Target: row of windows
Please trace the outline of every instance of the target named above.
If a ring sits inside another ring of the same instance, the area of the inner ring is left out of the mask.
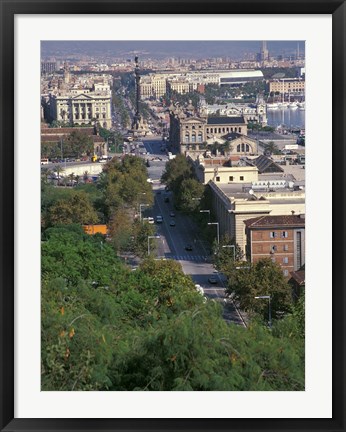
[[[78,115],[80,114],[75,114],[74,118],[76,119],[74,120],[85,119],[91,119],[92,117],[93,116],[89,113],[88,115],[84,114]],[[101,114],[97,113],[96,116],[97,119],[101,118],[105,119],[106,118],[106,114]]]
[[[279,238],[279,237],[283,238],[287,238],[288,236],[288,232],[286,231],[282,231],[281,233],[274,231],[275,232],[270,232],[270,238]]]
[[[203,141],[203,137],[202,132],[199,132],[197,137],[195,133],[194,132],[191,136],[191,139],[189,133],[186,133],[184,137],[184,142],[187,143],[191,142],[193,143],[197,142],[201,142]]]
[[[288,257],[284,257],[282,260],[283,265],[284,264],[288,264]],[[272,262],[278,262],[276,258],[277,257],[273,257],[271,258]]]
[[[237,132],[241,133],[241,127],[218,127],[213,128],[206,128],[206,133],[220,133],[233,132]]]
[[[237,152],[249,152],[250,150],[250,148],[248,144],[246,144],[242,143],[242,144],[237,145]]]
[[[235,181],[235,177],[233,176],[229,176],[229,181],[231,182]],[[220,176],[216,176],[216,182],[220,182]],[[239,179],[239,181],[244,181],[244,176],[240,176]]]
[[[278,251],[279,250],[279,246],[277,245],[274,245],[270,246],[270,253],[274,253]],[[261,245],[256,245],[256,253],[263,252],[263,246]],[[286,252],[287,251],[289,250],[289,246],[286,244],[284,245],[282,245],[282,251]]]
[[[276,245],[272,245],[270,249],[271,253],[277,252],[278,250],[278,246]],[[283,251],[288,251],[288,245],[283,245]]]

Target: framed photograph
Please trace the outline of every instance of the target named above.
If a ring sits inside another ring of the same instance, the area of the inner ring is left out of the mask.
[[[41,2],[0,0],[1,33],[1,248],[0,431],[247,430],[345,431],[344,213],[345,123],[345,2],[307,0],[302,2],[268,1],[187,2],[173,1]],[[176,177],[177,163],[186,164],[186,176]]]

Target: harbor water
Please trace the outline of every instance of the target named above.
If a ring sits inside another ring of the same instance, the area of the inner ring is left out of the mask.
[[[298,128],[305,129],[305,110],[287,108],[283,109],[277,108],[279,109],[268,109],[267,112],[268,126],[272,126],[275,127],[280,125],[284,125],[290,128]]]

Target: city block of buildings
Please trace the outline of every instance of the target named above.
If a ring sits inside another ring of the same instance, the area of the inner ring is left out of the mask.
[[[305,232],[302,226],[305,222],[305,182],[302,175],[297,180],[289,170],[290,166],[280,166],[265,156],[261,155],[250,159],[239,156],[235,156],[219,158],[208,158],[198,157],[193,163],[197,176],[202,183],[209,185],[212,192],[212,206],[215,217],[219,225],[220,236],[227,235],[237,242],[246,257],[246,253],[253,263],[260,257],[268,256],[273,257],[270,253],[273,249],[268,249],[267,246],[275,246],[281,234],[274,235],[272,242],[264,247],[261,255],[254,256],[253,252],[258,249],[254,248],[251,242],[256,237],[251,237],[250,231],[255,229],[255,225],[250,224],[249,219],[253,222],[259,218],[273,218],[271,219],[260,219],[268,225],[270,220],[271,224],[268,228],[269,232],[290,232],[289,236],[284,238],[293,242],[289,244],[289,249],[281,252],[286,254],[280,256],[283,272],[287,277],[291,271],[297,271],[305,262]],[[284,221],[295,221],[297,226],[293,228],[284,225]],[[297,234],[290,229],[297,229],[302,234]],[[275,220],[279,224],[275,229]],[[301,172],[304,167],[297,167]],[[263,225],[262,230],[266,229]]]
[[[246,83],[265,79],[263,73],[259,70],[252,69],[248,70],[243,69],[241,70],[205,70],[181,72],[169,71],[162,73],[154,73],[142,77],[141,82],[141,99],[156,98],[163,97],[166,93],[170,94],[174,91],[183,94],[195,91],[203,92],[203,86],[209,84],[238,86],[242,85]]]
[[[112,124],[111,113],[111,105],[112,101],[111,86],[112,77],[105,75],[96,76],[86,75],[72,75],[67,67],[65,67],[63,76],[53,75],[50,80],[43,83],[41,90],[41,100],[43,117],[49,122],[58,121],[72,125],[93,125],[96,123],[105,128],[110,129]]]
[[[197,159],[201,155],[206,157],[210,156],[211,150],[214,144],[221,144],[224,154],[231,155],[258,155],[258,144],[256,140],[247,136],[247,121],[246,116],[239,111],[232,115],[208,115],[208,109],[206,105],[202,105],[196,110],[190,102],[188,105],[183,107],[177,103],[169,107],[169,118],[170,122],[169,139],[169,146],[172,151],[189,156],[193,159]]]

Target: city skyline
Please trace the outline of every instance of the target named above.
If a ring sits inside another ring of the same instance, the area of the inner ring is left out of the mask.
[[[162,59],[168,57],[187,57],[194,59],[221,57],[228,57],[234,60],[238,60],[258,54],[262,48],[262,41],[170,41],[94,41],[41,41],[41,57],[59,57],[75,55],[87,55],[97,58],[108,57],[118,57],[127,58],[135,54],[139,54],[144,58],[149,58]],[[271,56],[305,56],[305,41],[293,40],[291,41],[266,41],[268,51]]]

